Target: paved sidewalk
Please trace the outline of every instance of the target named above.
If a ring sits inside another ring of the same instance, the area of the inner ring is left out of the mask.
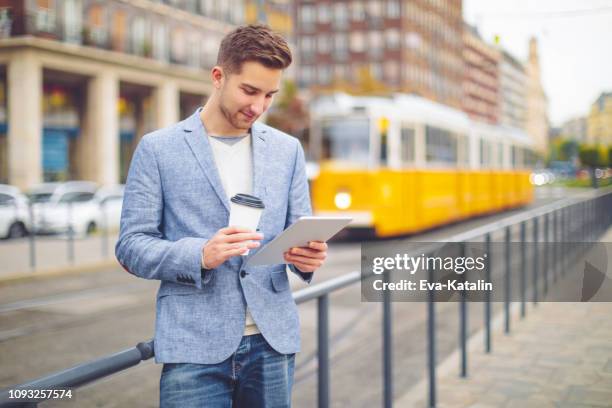
[[[499,326],[493,333],[492,354],[483,353],[480,339],[471,339],[468,357],[468,378],[458,378],[458,358],[450,358],[438,367],[437,408],[461,407],[472,408],[499,407],[510,408],[547,408],[612,407],[612,303],[540,303],[537,307],[529,306],[526,318],[522,320],[513,319],[512,332],[504,336]],[[427,407],[427,384],[423,382],[394,403],[399,407]],[[605,242],[612,242],[612,228],[601,239]],[[612,255],[608,249],[608,275],[612,266]]]

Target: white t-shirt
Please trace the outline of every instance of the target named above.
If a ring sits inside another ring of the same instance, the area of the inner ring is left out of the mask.
[[[252,194],[253,174],[251,139],[251,135],[249,133],[239,136],[219,136],[209,135],[208,139],[210,143],[219,175],[225,192],[229,200],[230,198],[239,193]],[[244,335],[250,335],[260,333],[247,307],[246,316],[246,321]]]

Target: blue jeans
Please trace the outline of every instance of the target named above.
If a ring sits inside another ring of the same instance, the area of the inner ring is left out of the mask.
[[[236,352],[223,362],[215,364],[164,363],[160,381],[160,408],[178,407],[183,408],[197,407],[234,408],[246,407],[250,408],[263,407],[290,407],[293,381],[295,354],[287,355],[278,353],[267,342],[261,334],[257,334],[243,337]]]

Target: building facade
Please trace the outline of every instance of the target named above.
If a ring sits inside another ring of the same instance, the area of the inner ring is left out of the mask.
[[[337,1],[319,0],[295,0],[295,29],[300,60],[298,78],[299,88],[319,92],[340,89],[354,93],[383,93],[398,92],[413,93],[461,109],[463,69],[462,56],[462,0],[441,0],[437,1],[417,0],[404,1],[396,0],[341,0]]]
[[[500,67],[501,55],[498,49],[486,43],[480,36],[475,28],[465,24],[463,35],[463,56],[465,67],[465,74],[463,86],[463,109],[472,119],[492,124],[498,124],[500,115]]]
[[[592,105],[587,121],[588,121],[587,141],[591,144],[600,144],[609,146],[612,145],[612,92],[603,92]]]
[[[583,143],[587,142],[587,117],[578,117],[569,120],[563,123],[561,127],[560,133],[560,137],[567,139],[573,140],[579,143]]]
[[[527,78],[524,65],[518,60],[506,51],[502,50],[499,68],[500,96],[499,104],[500,110],[499,123],[505,126],[517,128],[524,130],[526,125],[526,94]]]
[[[43,181],[75,179],[93,180],[99,183],[124,182],[133,150],[141,136],[148,131],[173,123],[188,115],[203,102],[211,90],[209,71],[216,61],[219,43],[223,35],[244,21],[244,0],[208,1],[171,0],[163,1],[121,0],[110,1],[82,0],[0,0],[0,167],[0,181],[26,188]]]
[[[529,56],[526,64],[527,82],[527,96],[526,131],[534,139],[534,147],[540,154],[545,155],[548,150],[549,131],[548,108],[548,101],[542,86],[537,42],[535,38],[531,38],[529,44]]]

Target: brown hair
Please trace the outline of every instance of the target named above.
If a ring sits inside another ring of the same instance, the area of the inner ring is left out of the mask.
[[[257,61],[269,68],[282,69],[286,68],[291,64],[292,60],[291,52],[287,43],[283,37],[265,25],[258,24],[254,25],[242,26],[229,33],[222,39],[217,58],[217,65],[221,66],[229,73],[239,73],[244,62],[251,61]]]

